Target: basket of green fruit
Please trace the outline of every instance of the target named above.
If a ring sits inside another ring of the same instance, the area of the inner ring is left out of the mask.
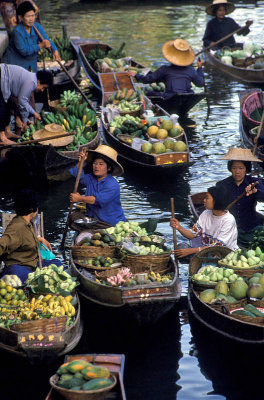
[[[114,257],[116,251],[114,237],[105,231],[100,232],[97,232],[90,237],[92,238],[86,237],[80,242],[75,246],[71,247],[72,251],[72,255],[74,259],[84,258],[83,257],[90,258],[99,256],[108,257]]]
[[[226,268],[210,265],[206,265],[201,268],[194,275],[190,276],[190,280],[193,284],[194,288],[199,291],[211,288],[215,288],[218,282],[223,281],[229,285],[238,279],[243,279],[239,275],[235,273],[234,269],[230,268]]]
[[[95,257],[89,257],[91,258],[84,257],[77,259],[74,260],[75,264],[80,265],[80,266],[89,270],[97,270],[102,271],[122,266],[122,264],[119,259],[115,258],[99,256]]]
[[[251,249],[247,250],[243,250],[239,249],[230,253],[222,259],[218,261],[218,265],[220,266],[234,269],[237,274],[246,277],[251,277],[255,272],[259,270],[259,271],[263,270],[264,266],[264,254],[258,246],[255,250]]]
[[[121,100],[118,104],[117,106],[120,114],[122,116],[126,115],[130,115],[135,117],[140,115],[141,108],[142,104],[142,102],[130,102],[126,100]]]

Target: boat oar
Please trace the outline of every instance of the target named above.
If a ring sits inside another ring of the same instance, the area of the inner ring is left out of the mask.
[[[202,49],[202,50],[195,54],[195,56],[197,56],[206,51],[217,45],[230,37],[248,27],[248,25],[246,22],[245,26],[239,28],[231,33],[230,33],[217,41],[212,45],[212,44]]]
[[[171,214],[172,218],[175,218],[175,211],[174,198],[170,198],[171,210]],[[173,228],[173,237],[174,251],[177,249],[177,241],[176,228],[173,227],[172,230]],[[174,256],[176,264],[178,265],[178,259],[175,254],[175,252],[174,255]],[[179,274],[179,271],[178,272]]]
[[[43,142],[49,140],[66,137],[68,136],[72,136],[76,133],[70,133],[69,132],[59,135],[50,136],[45,138],[35,139],[25,141],[17,143],[10,144],[8,145],[0,146],[0,151],[7,148],[19,146],[36,143]]]
[[[58,60],[56,60],[65,73],[69,78],[76,88],[80,93],[84,99],[94,111],[96,111],[95,110],[91,102],[84,93],[70,74],[62,63]],[[44,39],[42,35],[37,28],[36,28],[34,24],[33,27],[35,31],[39,37],[42,42]],[[52,54],[52,50],[50,46],[48,49]]]
[[[75,203],[71,202],[69,211],[65,227],[63,234],[62,240],[60,246],[60,250],[63,250],[68,229],[70,222],[70,221],[73,205]],[[85,160],[86,156],[86,150],[84,156],[79,163],[78,172],[76,179],[74,188],[73,193],[75,193],[77,192],[80,179],[82,173]]]
[[[247,192],[246,191],[246,190],[241,194],[232,202],[225,208],[228,210],[230,210],[239,200],[245,196]],[[259,182],[257,181],[252,184],[251,185],[251,190],[254,189],[257,184],[259,184]]]

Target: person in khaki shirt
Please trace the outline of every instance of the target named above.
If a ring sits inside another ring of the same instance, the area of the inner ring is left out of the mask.
[[[28,273],[32,272],[33,269],[37,267],[38,259],[38,252],[39,242],[41,242],[52,251],[50,243],[44,237],[37,237],[35,231],[33,224],[33,220],[37,216],[38,210],[38,201],[36,192],[29,190],[23,190],[16,195],[14,208],[15,208],[16,215],[8,225],[4,233],[0,239],[0,260],[5,262],[5,269],[0,273],[0,277],[7,274],[16,274],[23,282],[27,279]],[[44,260],[44,264],[48,265],[54,263],[60,265],[62,264],[57,260]]]

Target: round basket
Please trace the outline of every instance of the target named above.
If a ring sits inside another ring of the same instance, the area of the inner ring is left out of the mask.
[[[68,107],[66,107],[60,106],[60,101],[58,98],[57,100],[49,101],[49,106],[52,111],[56,113],[58,111],[67,111]]]
[[[62,396],[66,399],[71,400],[103,400],[106,396],[109,391],[115,386],[117,381],[115,376],[111,373],[109,378],[113,383],[109,386],[105,388],[95,390],[85,391],[77,390],[73,390],[62,388],[56,385],[57,382],[59,378],[60,377],[56,374],[50,377],[50,385]]]
[[[141,111],[141,107],[142,103],[136,103],[140,105],[139,109],[135,110],[127,111],[122,111],[122,110],[118,108],[119,113],[121,116],[130,115],[135,117],[140,115]],[[134,104],[136,104],[135,102]]]
[[[257,299],[255,300],[251,298],[248,298],[248,303],[254,305],[255,307],[259,307],[264,308],[264,300],[260,299]]]
[[[231,317],[239,320],[245,322],[254,324],[263,326],[264,324],[264,318],[260,317],[255,317],[240,315],[230,313]]]
[[[216,262],[217,262],[231,252],[232,251],[228,248],[223,246],[213,246],[201,250],[200,252],[194,255],[191,259],[189,266],[189,276],[191,276],[195,274],[201,268],[203,263]]]
[[[246,268],[240,269],[233,266],[230,266],[219,261],[218,264],[220,266],[229,268],[234,270],[234,271],[237,275],[242,276],[248,278],[252,277],[256,272],[264,272],[264,265],[260,267],[261,266],[253,266],[250,268]]]
[[[209,306],[216,310],[220,312],[225,312],[225,309],[229,310],[228,311],[243,307],[247,304],[247,300],[245,297],[244,299],[238,300],[238,301],[233,303],[209,304]]]
[[[78,259],[83,257],[90,258],[99,256],[108,257],[114,257],[116,253],[116,247],[114,246],[98,247],[100,246],[73,246],[71,247],[72,251],[72,255],[74,259]]]
[[[83,258],[83,260],[81,259],[75,259],[74,262],[77,265],[89,270],[102,271],[110,270],[114,270],[116,268],[114,267],[101,267],[97,266],[89,265],[85,263],[86,258]],[[121,264],[119,268],[121,268],[123,265],[121,267]]]
[[[134,268],[138,272],[151,272],[151,271],[159,273],[166,273],[169,269],[168,265],[171,253],[166,252],[166,253],[155,255],[125,255],[122,261],[125,267]]]

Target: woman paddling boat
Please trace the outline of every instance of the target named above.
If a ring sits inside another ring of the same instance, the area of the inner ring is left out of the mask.
[[[199,217],[197,222],[191,229],[187,229],[182,226],[177,219],[171,217],[171,226],[175,228],[186,238],[190,240],[195,239],[196,243],[198,243],[197,247],[193,247],[185,243],[179,244],[178,249],[174,251],[176,256],[180,258],[192,255],[200,251],[202,247],[221,246],[225,246],[234,251],[237,247],[237,229],[235,219],[226,209],[228,202],[228,198],[226,188],[213,186],[208,189],[204,200],[204,204],[206,209]]]
[[[86,188],[84,197],[78,193],[70,193],[70,202],[82,202],[86,203],[86,216],[97,219],[100,228],[105,227],[114,226],[120,221],[126,221],[126,219],[121,205],[120,196],[120,187],[118,181],[112,176],[119,176],[123,174],[123,168],[117,161],[117,152],[109,146],[101,145],[94,150],[89,150],[87,157],[84,151],[81,152],[79,156],[79,164],[83,157],[86,157],[88,162],[92,163],[92,173],[86,174],[82,172],[80,183],[86,187]],[[71,174],[76,177],[78,173],[78,165],[70,170]],[[72,221],[80,216],[76,214],[76,216],[72,215]],[[96,227],[93,224],[93,229]]]
[[[238,242],[240,246],[247,247],[252,240],[256,229],[261,226],[262,222],[256,210],[256,205],[257,201],[264,201],[264,182],[259,178],[254,178],[249,174],[252,167],[252,162],[263,162],[254,156],[249,149],[236,148],[231,148],[221,159],[228,160],[228,169],[232,174],[231,176],[216,183],[216,187],[225,188],[227,191],[228,205],[246,190],[246,195],[237,202],[230,210],[230,211],[235,217],[238,229]],[[258,181],[258,184],[252,190],[251,185]]]
[[[204,47],[210,46],[214,47],[216,42],[231,33],[240,28],[242,28],[231,18],[226,16],[234,11],[235,5],[230,2],[226,0],[213,0],[212,4],[206,7],[206,12],[207,14],[214,17],[207,24],[205,32],[203,37],[203,41]],[[231,36],[218,44],[216,48],[221,48],[225,46],[231,47],[235,45],[236,43],[234,36]],[[244,29],[236,34],[245,36],[250,32],[249,27],[254,21],[248,20]]]
[[[166,89],[165,93],[152,91],[148,92],[148,96],[163,96],[165,99],[177,93],[194,93],[191,84],[192,83],[199,87],[204,87],[203,60],[197,60],[198,67],[197,70],[191,65],[195,59],[195,55],[193,50],[187,41],[182,39],[177,39],[166,42],[163,46],[162,51],[163,55],[166,60],[169,61],[170,65],[163,65],[155,71],[144,76],[133,71],[129,71],[128,74],[135,77],[138,81],[143,83],[164,82]]]

